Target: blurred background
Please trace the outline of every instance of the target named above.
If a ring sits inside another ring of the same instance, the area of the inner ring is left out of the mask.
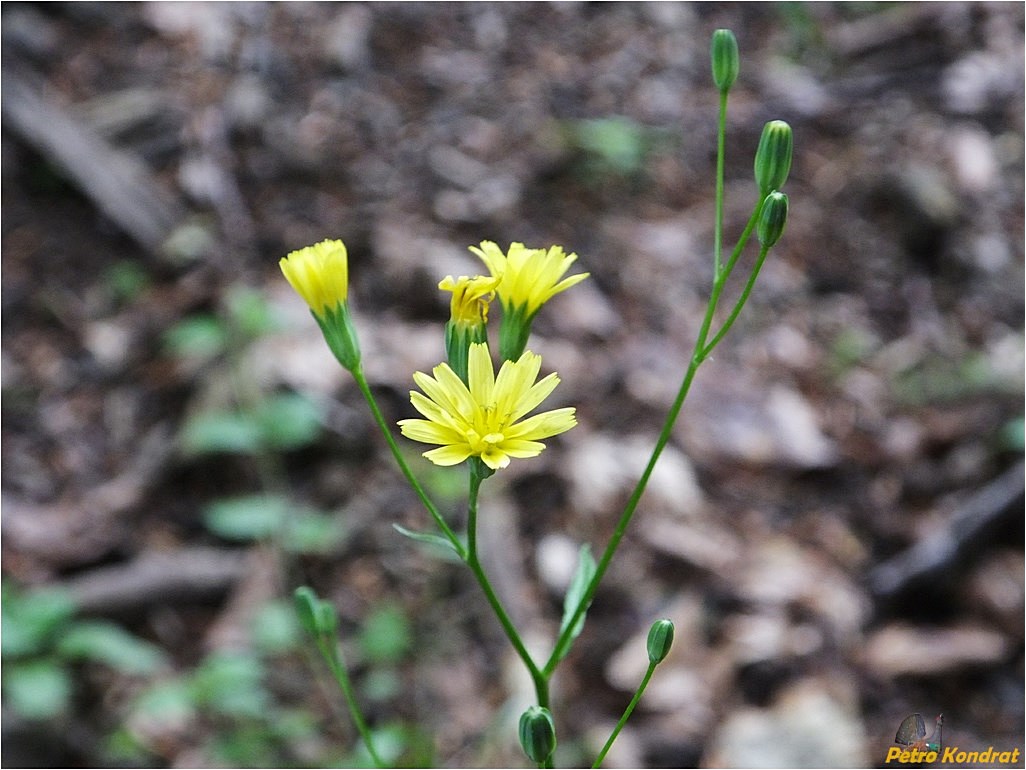
[[[362,704],[390,763],[408,766],[525,766],[514,724],[533,691],[468,571],[391,528],[430,529],[430,520],[402,481],[351,380],[334,362],[308,312],[276,267],[285,252],[331,237],[349,246],[352,302],[369,378],[389,421],[410,416],[411,373],[440,362],[448,307],[439,279],[482,270],[467,247],[483,240],[565,246],[592,277],[543,308],[531,346],[563,380],[551,404],[577,406],[579,426],[486,484],[480,522],[486,568],[532,648],[547,656],[581,542],[600,552],[647,457],[690,354],[710,285],[717,96],[709,79],[708,38],[720,26],[736,32],[743,61],[728,113],[726,235],[730,248],[756,202],[751,163],[763,122],[780,117],[795,129],[790,221],[735,329],[702,369],[646,496],[553,688],[561,766],[590,764],[645,671],[644,634],[657,616],[676,622],[676,645],[607,760],[607,766],[880,766],[905,716],[944,714],[944,743],[967,750],[1023,748],[1023,5],[1019,3],[567,3],[533,4],[4,3],[2,10],[3,748],[6,766],[279,767],[366,763],[338,695],[298,629],[288,596],[307,583],[339,608],[345,650]],[[414,466],[455,526],[462,527],[465,478],[419,459],[422,446],[404,442]]]

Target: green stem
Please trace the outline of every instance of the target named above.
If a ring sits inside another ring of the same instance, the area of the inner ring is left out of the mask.
[[[387,442],[396,461],[407,480],[444,535],[450,542],[462,560],[466,560],[468,552],[458,537],[447,524],[437,508],[410,469],[392,435],[390,427],[383,416],[372,393],[361,366],[357,365],[352,371],[353,376]]]
[[[701,356],[704,360],[719,343],[730,329],[748,300],[769,250],[768,246],[761,246],[759,254],[748,280],[740,296],[730,314],[714,337],[704,348],[701,352]]]
[[[593,770],[600,766],[606,755],[634,710],[641,698],[650,680],[657,665],[657,663],[650,662],[647,670],[632,699],[626,708],[619,721],[592,765]]]
[[[342,691],[352,718],[364,742],[376,768],[383,768],[387,766],[381,759],[374,746],[370,731],[356,700],[355,694],[348,676],[337,640],[327,638],[322,634],[317,637],[317,645]]]
[[[714,246],[714,278],[718,278],[721,271],[724,187],[725,148],[726,120],[728,92],[724,89],[720,95],[718,122],[717,145],[717,157],[715,199]]]
[[[727,264],[714,274],[712,288],[706,310],[688,367],[677,395],[668,413],[649,460],[629,499],[604,552],[597,565],[595,573],[572,616],[557,640],[551,655],[542,671],[546,677],[550,677],[572,642],[572,630],[589,605],[635,512],[657,462],[668,441],[699,366],[703,363],[713,346],[707,346],[707,341],[722,290],[755,226],[762,208],[762,201],[759,201]],[[750,286],[742,298],[747,299]],[[718,334],[715,343],[723,337]],[[731,325],[736,314],[732,314]]]
[[[467,552],[464,560],[473,573],[513,647],[529,671],[535,688],[539,706],[549,708],[548,676],[541,671],[527,650],[519,634],[494,590],[481,564],[478,556],[476,531],[479,490],[482,478],[471,469],[468,499],[468,533]]]

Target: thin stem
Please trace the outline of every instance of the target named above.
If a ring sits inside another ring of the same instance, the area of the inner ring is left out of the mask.
[[[473,573],[513,647],[528,669],[533,681],[539,706],[549,708],[548,676],[541,671],[527,650],[519,634],[494,590],[480,562],[478,554],[476,528],[479,490],[482,479],[471,469],[468,499],[468,535],[467,552],[464,560]]]
[[[718,122],[716,182],[715,195],[714,250],[714,277],[718,279],[721,269],[723,217],[725,149],[726,119],[728,94],[727,90],[723,90],[720,95]]]
[[[677,395],[668,413],[649,460],[630,497],[602,556],[597,565],[595,573],[572,616],[557,640],[551,655],[542,671],[546,677],[550,677],[572,641],[572,630],[591,602],[609,564],[635,512],[657,462],[671,435],[674,426],[698,368],[713,348],[707,345],[708,336],[723,288],[755,226],[763,205],[760,201],[732,253],[729,262],[713,277],[713,284],[706,310],[688,367]]]
[[[714,337],[701,352],[701,356],[704,360],[720,342],[735,322],[751,293],[769,249],[767,246],[761,246],[759,254],[748,280],[740,296],[730,314]]]
[[[392,435],[390,427],[384,418],[371,391],[361,366],[357,366],[352,372],[354,378],[387,442],[396,461],[407,480],[444,535],[450,541],[460,558],[466,561],[467,555],[466,549],[458,537],[447,524],[437,508],[410,469],[399,449]]]
[[[626,708],[619,721],[592,765],[593,770],[600,766],[606,755],[634,710],[641,698],[650,680],[657,665],[657,663],[650,662],[647,670],[632,699]]]
[[[550,677],[570,644],[574,626],[589,605],[635,512],[660,455],[668,442],[675,423],[701,361],[697,354],[702,348],[696,343],[695,351],[676,397],[669,411],[650,458],[629,499],[606,548],[596,567],[596,571],[574,613],[564,628],[543,671],[546,677]],[[714,304],[710,303],[699,339],[703,346]]]
[[[337,640],[327,638],[323,635],[318,635],[317,645],[342,691],[352,718],[359,732],[376,767],[383,768],[387,766],[381,759],[374,746],[370,731],[356,700],[355,695],[344,664]]]
[[[761,200],[756,206],[735,246],[729,259],[719,279],[720,283],[725,283],[731,274],[753,231],[754,231],[763,208],[764,200]]]

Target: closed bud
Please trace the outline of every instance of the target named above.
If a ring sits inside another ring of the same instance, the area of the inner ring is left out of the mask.
[[[788,212],[788,197],[784,194],[773,190],[765,199],[757,226],[757,235],[760,242],[766,248],[773,246],[780,238],[784,230]]]
[[[761,195],[766,197],[772,190],[781,190],[789,174],[792,161],[793,139],[791,127],[785,121],[774,120],[765,124],[756,153],[754,167],[755,178]]]
[[[294,603],[297,614],[304,629],[314,637],[319,633],[319,624],[317,616],[320,601],[311,587],[307,586],[301,586],[294,592]]]
[[[338,627],[338,615],[334,606],[330,603],[326,601],[320,600],[316,615],[318,631],[327,636],[332,637],[336,634]]]
[[[659,619],[653,623],[648,634],[647,649],[649,659],[652,664],[657,664],[663,661],[668,654],[672,645],[674,634],[674,624],[668,619]]]
[[[739,54],[737,42],[733,33],[728,29],[718,29],[713,32],[711,43],[711,57],[713,81],[721,93],[729,90],[736,80],[739,72]]]
[[[539,706],[531,706],[522,714],[519,724],[519,736],[521,745],[525,753],[531,760],[540,765],[548,760],[555,750],[556,744],[554,721],[549,710]]]

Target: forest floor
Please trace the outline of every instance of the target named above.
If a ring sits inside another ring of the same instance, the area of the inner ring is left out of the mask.
[[[430,530],[431,521],[404,483],[352,380],[331,358],[315,324],[276,266],[287,251],[341,237],[350,251],[350,294],[369,380],[389,422],[410,416],[411,373],[441,362],[448,304],[439,280],[483,270],[467,247],[485,240],[563,246],[590,277],[543,308],[530,345],[562,379],[551,403],[577,407],[578,426],[486,482],[479,525],[485,567],[531,649],[548,654],[580,543],[601,552],[653,444],[691,354],[711,284],[717,95],[709,77],[708,42],[714,28],[735,30],[743,61],[728,113],[725,234],[733,245],[756,202],[750,164],[764,122],[781,118],[795,129],[789,222],[735,328],[701,370],[645,497],[552,689],[561,766],[589,765],[645,672],[644,634],[658,616],[674,620],[677,642],[606,761],[606,766],[880,767],[905,717],[944,715],[944,744],[966,750],[1024,748],[1023,327],[1023,5],[1019,3],[778,4],[574,3],[3,4],[2,268],[3,746],[5,766],[282,767],[360,763],[359,740],[291,614],[291,590],[308,583],[336,607],[358,695],[391,763],[456,767],[529,765],[516,743],[516,720],[534,692],[468,570],[393,529]],[[419,459],[422,446],[399,440],[456,529],[463,526],[464,477]]]

